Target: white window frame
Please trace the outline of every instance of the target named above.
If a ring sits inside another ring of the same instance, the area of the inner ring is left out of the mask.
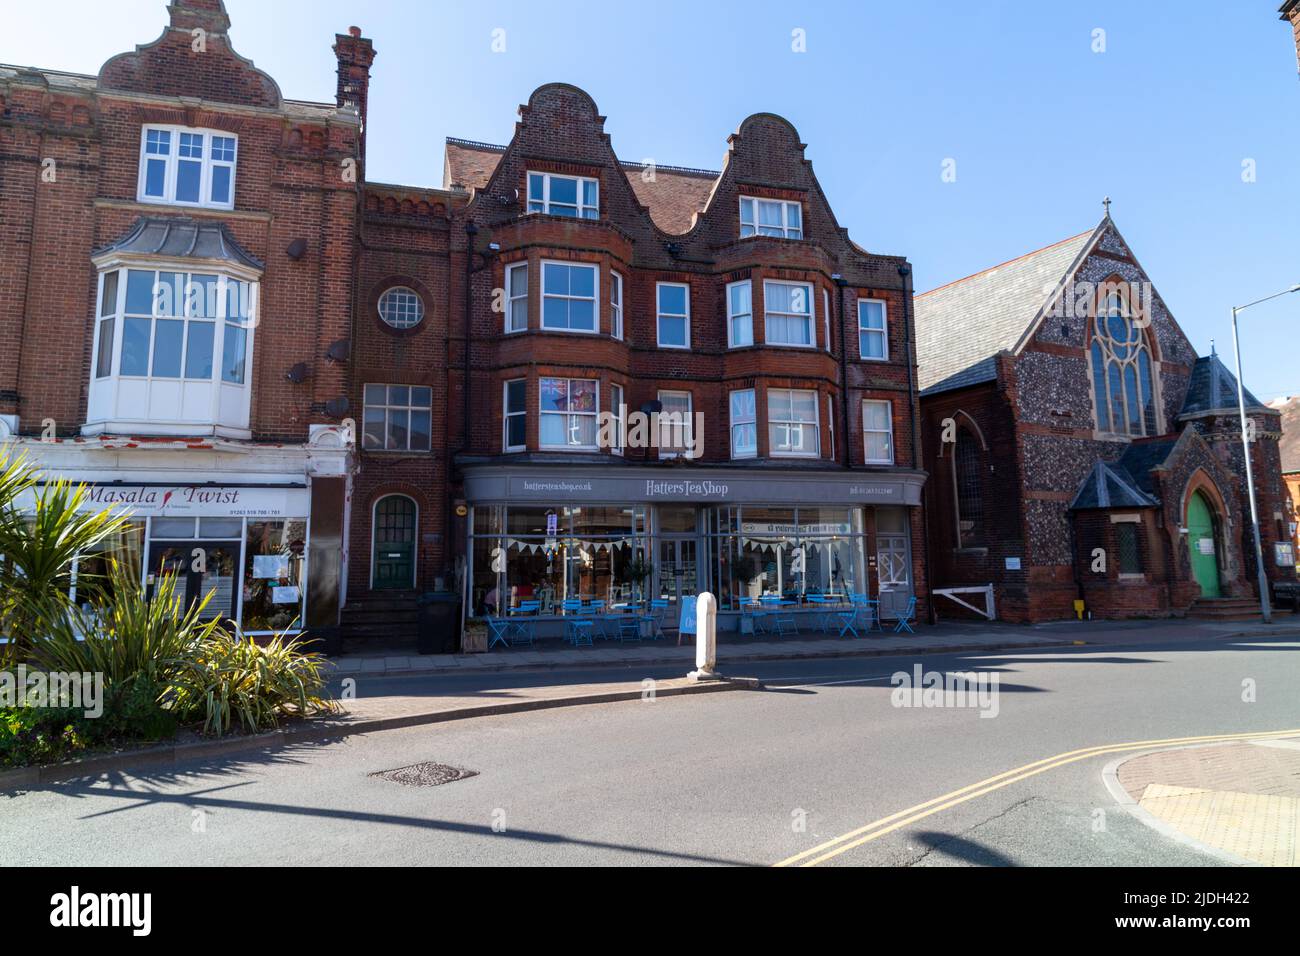
[[[400,285],[395,285],[383,290],[376,303],[376,308],[381,320],[387,327],[400,332],[408,331],[419,326],[424,320],[426,312],[423,300],[419,293],[408,286]],[[417,314],[415,320],[407,324],[394,324],[384,313],[384,306],[385,300],[394,295],[408,296],[414,300]]]
[[[583,451],[598,451],[599,437],[600,383],[598,379],[583,379],[553,376],[543,376],[538,378],[539,412],[539,425],[538,434],[539,448],[554,450]],[[562,381],[566,383],[566,393],[571,399],[573,383],[594,384],[595,408],[592,412],[548,411],[542,407],[541,394],[543,383],[548,381]],[[580,417],[592,417],[594,422],[592,445],[565,442],[561,444],[546,444],[543,439],[545,431],[543,425],[547,416],[557,416],[566,419],[565,428],[566,435],[571,433],[572,426],[568,419]]]
[[[728,394],[729,416],[729,442],[730,456],[732,460],[740,460],[756,458],[758,454],[757,429],[757,401],[756,388],[730,390]],[[747,421],[743,419],[737,421],[733,399],[735,395],[749,392],[754,410],[752,418]],[[753,429],[754,441],[752,450],[743,452],[737,452],[736,433],[736,428],[748,425]]]
[[[432,416],[433,386],[416,384],[368,382],[362,386],[363,412],[361,423],[361,446],[364,451],[414,454],[427,453],[432,450],[433,420]],[[406,448],[388,447],[387,443],[389,436],[389,415],[390,411],[403,411],[407,412]],[[429,415],[428,433],[429,447],[411,447],[412,429],[410,425],[411,414],[418,411],[423,412],[427,411]],[[367,412],[372,409],[384,409],[383,432],[384,443],[381,447],[366,443]],[[394,404],[389,402],[389,388],[408,388],[407,404]],[[428,405],[414,403],[411,392],[419,388],[429,389],[429,401]],[[380,403],[372,403],[367,400],[366,391],[371,388],[382,388],[384,401]]]
[[[689,283],[673,282],[656,282],[656,322],[657,344],[659,348],[680,349],[689,350],[691,346],[691,292]],[[667,287],[677,287],[685,289],[685,314],[661,312],[660,291]],[[668,344],[663,341],[662,334],[662,321],[665,317],[675,319],[684,319],[685,333],[685,344]]]
[[[622,341],[624,335],[623,319],[624,315],[624,280],[622,275],[616,271],[611,270],[610,306],[611,310],[611,336]]]
[[[657,400],[662,404],[666,396],[673,397],[685,396],[687,400],[686,419],[679,432],[669,431],[673,438],[682,437],[681,448],[666,449],[661,445],[664,427],[672,429],[677,426],[659,424],[654,437],[660,445],[658,458],[667,459],[685,457],[694,444],[693,428],[694,424],[693,393],[689,390],[658,390]]]
[[[205,128],[163,124],[144,124],[141,128],[137,176],[137,201],[143,203],[186,206],[200,208],[234,209],[239,148],[238,135],[229,131]],[[180,138],[182,133],[203,136],[199,192],[200,198],[197,202],[177,199],[176,190],[180,159]],[[165,158],[165,167],[163,193],[162,197],[146,195],[146,172],[149,160],[162,158],[147,151],[149,131],[165,131],[169,133],[169,150]],[[211,199],[213,169],[218,167],[230,169],[229,199],[223,202],[216,202]],[[213,136],[234,140],[234,158],[230,160],[212,159]]]
[[[504,318],[504,333],[509,334],[528,330],[528,304],[529,266],[526,260],[508,263],[505,268],[505,280],[506,306]],[[514,311],[517,304],[522,304],[523,316],[523,323],[520,327],[513,325],[515,317]],[[523,289],[521,293],[517,288],[516,276],[523,274]]]
[[[893,414],[892,401],[877,399],[862,399],[863,455],[865,464],[893,465],[895,461],[895,452],[893,426]],[[884,405],[887,413],[886,420],[888,424],[888,429],[868,428],[866,410],[867,405]],[[869,455],[867,438],[868,434],[877,435],[885,435],[889,453],[887,458],[873,458]]]
[[[753,330],[753,285],[752,280],[746,279],[726,284],[726,300],[728,347],[733,348],[747,347],[754,345]],[[732,313],[732,290],[739,287],[748,287],[750,299],[748,317],[749,322],[748,331],[748,341],[737,341],[734,332],[733,321],[747,313]]]
[[[816,329],[815,300],[812,283],[794,281],[766,279],[763,283],[764,300],[765,344],[785,348],[816,349]],[[808,310],[806,315],[798,313],[775,312],[769,307],[770,297],[767,290],[773,286],[785,286],[801,288],[806,291]],[[805,343],[776,342],[771,339],[770,317],[775,315],[788,321],[792,319],[806,319],[809,342]]]
[[[769,454],[773,457],[820,458],[820,401],[816,390],[802,389],[770,388],[766,390],[767,422],[769,433]],[[793,419],[776,419],[772,417],[773,394],[786,393],[790,395],[792,407],[794,394],[813,395],[812,406],[815,417],[811,422]],[[810,451],[795,452],[791,451],[777,451],[778,443],[774,440],[773,429],[780,425],[791,426],[798,425],[801,431],[808,425],[813,426],[814,448]]]
[[[835,436],[834,401],[834,397],[828,392],[826,398],[828,418],[827,416],[829,442],[830,440],[829,458],[832,462],[836,459]]]
[[[622,410],[625,399],[623,386],[616,384],[611,384],[611,413],[614,424],[614,443],[610,449],[611,454],[622,456],[625,450],[626,438],[625,430],[626,424]]]
[[[529,170],[525,182],[526,191],[525,202],[529,213],[538,213],[590,220],[600,219],[600,185],[598,179],[593,178],[534,170]],[[575,204],[553,202],[551,198],[551,185],[553,179],[573,180],[577,183],[576,200],[576,212],[571,216],[567,213],[553,212],[552,205],[570,206]],[[535,175],[543,178],[543,198],[539,201],[531,197],[532,179]],[[592,205],[584,202],[585,184],[595,185],[596,203]],[[533,209],[533,205],[539,202],[543,208]],[[595,215],[584,215],[589,209]]]
[[[539,327],[546,331],[586,335],[599,335],[600,327],[599,303],[601,295],[599,267],[593,263],[577,261],[553,260],[543,260],[541,264],[539,296],[540,296]],[[589,269],[593,276],[593,292],[590,298],[592,305],[593,327],[589,329],[552,326],[546,325],[546,299],[562,299],[568,301],[588,301],[588,296],[550,294],[546,293],[546,278],[545,273],[548,266],[557,266]]]
[[[509,453],[527,450],[527,378],[504,380],[502,395],[502,416],[503,428],[502,439],[504,452]],[[511,445],[509,440],[510,428],[510,422],[511,418],[522,418],[524,422],[524,443],[516,445]],[[524,398],[524,407],[520,411],[514,412],[510,411],[509,400],[509,392],[511,384],[521,384]]]
[[[888,362],[889,356],[888,329],[889,325],[887,304],[884,300],[872,298],[858,298],[857,302],[859,358],[864,361]],[[863,306],[867,304],[876,304],[880,305],[882,325],[880,329],[876,329],[864,326]],[[882,356],[870,356],[863,349],[863,337],[868,335],[879,335],[881,339],[882,351]]]
[[[779,227],[760,225],[760,204],[778,205],[781,209],[781,235],[771,237],[799,240],[804,239],[802,202],[770,199],[755,196],[741,195],[739,200],[740,206],[740,227],[739,234],[741,238],[766,235],[759,229],[775,229]],[[791,225],[790,206],[799,210],[798,225]],[[746,207],[749,203],[750,220],[746,220]]]

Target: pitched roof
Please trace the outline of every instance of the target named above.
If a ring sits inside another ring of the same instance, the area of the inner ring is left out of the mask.
[[[1186,396],[1179,417],[1226,409],[1235,409],[1237,405],[1237,380],[1218,358],[1217,354],[1212,352],[1210,356],[1197,358],[1192,371]],[[1249,390],[1244,389],[1244,399],[1247,409],[1266,407]]]
[[[1284,400],[1276,401],[1270,405],[1280,413],[1282,434],[1279,444],[1282,472],[1287,473],[1300,472],[1300,397],[1291,397]]]
[[[659,165],[654,166],[652,177],[641,175],[646,166],[640,163],[620,161],[638,200],[647,207],[655,224],[665,232],[676,235],[690,231],[696,213],[703,211],[720,174],[716,171]],[[446,140],[443,187],[450,188],[457,184],[465,188],[482,189],[486,187],[507,147],[450,137]]]
[[[208,261],[225,261],[260,272],[264,270],[263,263],[245,251],[228,231],[225,224],[208,220],[199,221],[186,217],[149,217],[141,216],[122,238],[94,251],[94,259],[110,253],[132,254],[175,259],[192,259]]]
[[[1146,507],[1156,506],[1160,502],[1146,489],[1141,488],[1140,484],[1124,465],[1122,457],[1120,462],[1110,463],[1098,460],[1082,484],[1070,506],[1070,510]],[[1165,452],[1166,457],[1174,442],[1169,442]],[[1149,482],[1149,467],[1145,473]]]
[[[925,395],[995,379],[995,355],[1001,351],[1013,349],[1047,303],[1050,289],[1059,285],[1099,232],[1098,227],[914,297],[920,387]]]

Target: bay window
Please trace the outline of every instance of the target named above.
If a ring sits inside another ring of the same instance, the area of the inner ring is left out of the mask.
[[[812,288],[811,284],[773,281],[765,281],[764,287],[765,328],[766,342],[771,345],[806,347],[815,346],[815,335]]]
[[[623,278],[618,272],[611,272],[611,335],[617,339],[622,339],[624,334],[623,323]]]
[[[528,266],[526,262],[507,266],[505,274],[507,303],[506,305],[505,332],[512,332],[526,330],[528,326],[527,306],[528,302]]]
[[[588,333],[596,332],[597,268],[593,265],[552,262],[542,262],[543,276],[542,327],[546,329]]]
[[[769,389],[767,393],[770,454],[774,456],[803,457],[817,457],[819,453],[819,426],[817,393],[813,391],[782,389]]]
[[[120,430],[176,434],[215,433],[244,438],[249,422],[248,368],[257,316],[258,283],[243,277],[207,271],[190,271],[181,265],[151,267],[103,263],[99,278],[86,434]]]
[[[730,425],[731,459],[751,458],[757,456],[756,425],[756,410],[755,391],[751,389],[731,391],[730,396]]]
[[[142,129],[137,199],[141,202],[176,204],[233,209],[237,137],[221,131],[174,126],[146,125]]]
[[[728,345],[732,348],[753,345],[752,290],[752,283],[748,280],[731,283],[727,287],[728,321]]]
[[[692,394],[688,391],[665,391],[658,391],[658,399],[662,406],[658,424],[659,458],[691,457],[694,437],[693,433]]]
[[[518,379],[504,382],[503,421],[503,445],[506,452],[522,451],[526,449],[526,380]]]
[[[539,404],[540,408],[539,429],[541,447],[571,450],[597,450],[598,398],[599,382],[592,380],[541,378],[539,388]]]

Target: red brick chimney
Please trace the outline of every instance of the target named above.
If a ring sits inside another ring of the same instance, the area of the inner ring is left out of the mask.
[[[191,31],[195,28],[201,28],[211,34],[226,34],[230,26],[230,21],[225,9],[223,0],[172,0],[168,7],[171,28]]]
[[[1280,19],[1289,22],[1292,27],[1296,46],[1298,67],[1300,67],[1300,0],[1286,0],[1279,9]]]
[[[360,28],[352,25],[346,35],[338,33],[333,49],[338,60],[336,100],[339,108],[349,107],[357,110],[361,121],[360,152],[363,162],[365,155],[367,100],[371,66],[376,54],[371,40],[362,36]]]

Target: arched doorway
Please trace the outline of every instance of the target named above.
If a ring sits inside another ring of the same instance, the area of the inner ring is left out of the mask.
[[[371,586],[375,589],[412,589],[415,585],[417,506],[413,500],[403,495],[389,495],[376,502],[373,517]]]
[[[1221,594],[1213,508],[1201,491],[1195,491],[1189,499],[1187,513],[1187,538],[1193,575],[1201,589],[1203,597],[1217,597]]]

